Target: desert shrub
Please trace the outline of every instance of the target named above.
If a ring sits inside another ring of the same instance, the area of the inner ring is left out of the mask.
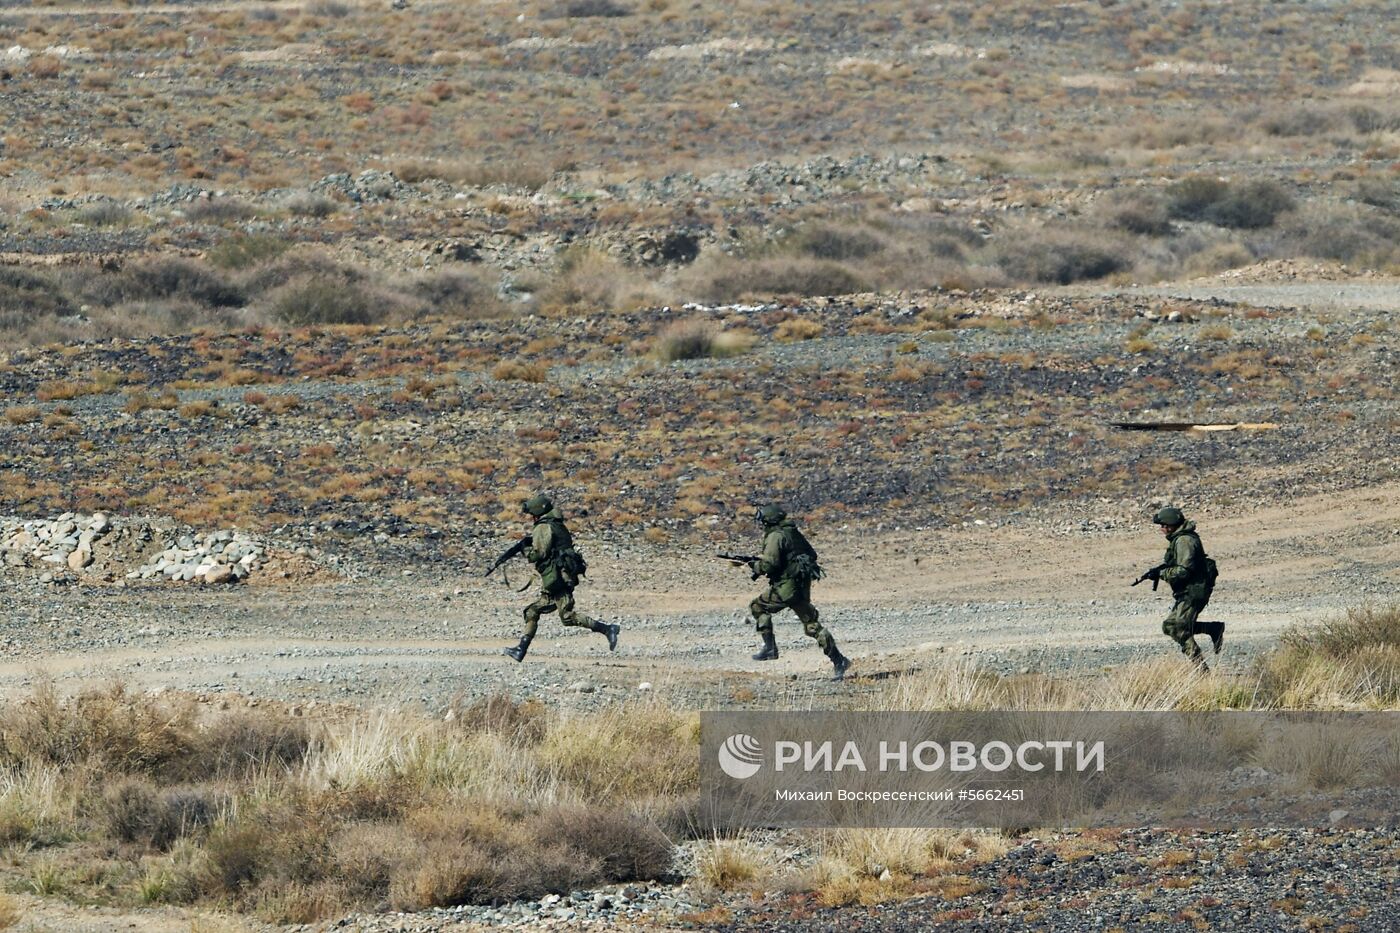
[[[311,882],[323,878],[335,863],[329,848],[331,834],[325,817],[292,788],[274,798],[262,800],[244,798],[234,813],[211,827],[203,846],[207,866],[203,882],[204,894],[218,898],[250,894],[264,879],[282,884]]]
[[[342,18],[348,16],[351,9],[349,5],[341,0],[315,0],[307,6],[307,11],[313,15],[334,18]]]
[[[1250,250],[1242,244],[1231,241],[1213,244],[1191,255],[1186,259],[1184,267],[1188,274],[1198,276],[1210,275],[1251,264],[1257,259]]]
[[[1222,199],[1230,187],[1227,181],[1217,177],[1201,175],[1191,175],[1172,184],[1167,190],[1169,213],[1175,218],[1189,220],[1203,220],[1208,210]]]
[[[710,262],[697,263],[687,281],[700,298],[709,301],[734,301],[748,296],[765,295],[790,295],[802,297],[846,294],[868,290],[869,285],[862,277],[844,265],[832,261],[793,257],[778,257],[753,260],[725,258]]]
[[[1384,113],[1371,106],[1358,104],[1347,109],[1345,115],[1358,133],[1369,134],[1384,132],[1400,128],[1400,115],[1393,113]]]
[[[163,850],[169,849],[179,838],[202,832],[213,824],[229,804],[228,795],[222,790],[206,787],[159,789],[146,778],[126,778],[104,789],[97,807],[98,815],[103,827],[112,838],[129,843],[139,843]]]
[[[1122,246],[1085,233],[1070,231],[1041,230],[1008,233],[993,249],[994,260],[1009,277],[1023,282],[1068,284],[1082,280],[1100,278],[1128,268],[1131,264]]]
[[[1284,633],[1281,642],[1287,648],[1321,654],[1336,658],[1344,658],[1368,648],[1400,648],[1400,605],[1370,606],[1350,609],[1342,616],[1304,627],[1296,627]]]
[[[611,883],[657,878],[670,870],[674,846],[668,837],[650,821],[631,814],[578,807],[561,807],[541,814],[535,821],[537,844],[544,845],[556,840],[585,855],[598,866],[599,881]]]
[[[292,246],[289,242],[276,236],[261,234],[253,235],[237,235],[224,239],[208,250],[206,260],[216,267],[228,270],[243,270],[264,262],[275,259],[285,253]]]
[[[1161,121],[1136,121],[1126,129],[1116,130],[1110,134],[1112,143],[1122,142],[1132,146],[1153,150],[1165,150],[1186,146],[1203,145],[1234,140],[1238,137],[1239,128],[1236,121],[1218,117],[1191,116]]]
[[[469,187],[485,187],[497,185],[537,190],[543,187],[553,175],[553,168],[541,162],[525,159],[488,161],[461,160],[433,161],[411,160],[394,164],[394,174],[403,181],[412,184],[434,179]]]
[[[12,315],[15,322],[43,315],[69,315],[75,313],[75,309],[60,283],[51,274],[14,265],[0,265],[0,322],[8,315]]]
[[[246,289],[253,294],[268,292],[295,280],[311,278],[341,282],[346,285],[361,283],[365,280],[364,274],[357,268],[341,264],[327,254],[315,249],[275,251],[270,261],[252,266],[242,281]],[[272,248],[259,246],[254,249]]]
[[[1357,181],[1354,190],[1354,197],[1363,203],[1392,212],[1400,213],[1400,178],[1392,177],[1368,176]]]
[[[548,366],[524,360],[510,360],[501,362],[493,368],[492,373],[493,378],[504,381],[521,381],[537,383],[546,381],[548,374]]]
[[[270,767],[285,769],[301,761],[307,755],[313,740],[304,722],[278,715],[244,712],[222,719],[218,728],[204,731],[196,739],[187,760],[182,766],[180,776],[187,780],[195,780],[240,777]]]
[[[293,325],[323,324],[327,325],[368,324],[382,320],[387,314],[387,309],[365,288],[355,286],[338,277],[308,275],[293,280],[277,289],[270,299],[270,306],[277,319]]]
[[[107,306],[164,299],[182,299],[213,307],[241,307],[246,301],[244,293],[213,270],[196,261],[175,257],[165,257],[137,262],[112,275],[90,276],[85,281],[83,293],[90,302]]]
[[[611,0],[567,0],[550,8],[543,13],[544,18],[587,18],[596,17],[613,18],[629,16],[633,12],[631,8],[619,4]]]
[[[1272,136],[1289,137],[1311,136],[1335,129],[1339,126],[1338,115],[1334,112],[1314,107],[1303,106],[1269,113],[1259,119],[1258,126]]]
[[[256,215],[256,210],[246,202],[236,198],[211,198],[195,200],[183,209],[187,219],[194,222],[212,224],[230,223],[249,219]]]
[[[1116,195],[1110,198],[1100,210],[1102,217],[1107,226],[1135,234],[1158,237],[1170,234],[1173,230],[1167,204],[1162,197],[1154,193],[1134,191]]]
[[[1273,251],[1288,255],[1304,255],[1316,258],[1381,267],[1400,260],[1400,221],[1378,212],[1344,206],[1311,206],[1308,210],[1296,212],[1282,228],[1273,244]]]
[[[745,351],[751,344],[752,336],[745,333],[724,332],[708,321],[696,319],[673,323],[664,329],[654,341],[652,351],[657,358],[666,361],[727,357]]]
[[[427,313],[454,317],[478,319],[501,316],[506,313],[506,308],[491,284],[476,274],[451,270],[420,279],[412,285],[412,294],[425,303]]]
[[[971,251],[978,249],[984,244],[984,236],[968,224],[945,216],[928,213],[897,213],[879,218],[874,225],[896,244],[907,244],[916,251],[921,248],[936,257],[960,260]],[[887,246],[886,253],[891,251]]]
[[[323,194],[306,191],[300,191],[289,194],[281,200],[281,206],[292,215],[323,219],[339,211],[339,204],[332,198]]]
[[[41,685],[31,696],[5,709],[0,720],[0,762],[16,766],[35,763],[65,768],[96,763],[114,773],[156,773],[187,757],[193,744],[194,727],[192,715],[188,707],[157,704],[127,693],[121,686],[89,691],[68,699],[60,699],[51,685]]]
[[[864,259],[882,251],[885,247],[884,241],[879,235],[862,228],[847,228],[828,223],[822,223],[807,227],[790,238],[789,243],[797,252],[819,259],[842,261]]]
[[[87,315],[92,320],[87,332],[89,339],[132,338],[163,334],[185,333],[198,328],[209,327],[229,329],[249,321],[242,309],[226,308],[211,308],[187,299],[166,299],[92,308]]]
[[[469,732],[488,732],[497,734],[511,741],[528,745],[537,743],[544,735],[548,726],[548,709],[542,702],[533,698],[519,703],[506,694],[493,694],[477,700],[466,708],[457,710],[454,720],[458,727]]]
[[[104,227],[111,226],[123,226],[130,223],[133,218],[133,211],[125,205],[113,200],[101,200],[80,208],[74,217],[78,222],[94,226]]]
[[[1232,184],[1224,197],[1208,209],[1204,219],[1219,226],[1240,229],[1256,229],[1272,225],[1280,214],[1293,208],[1295,203],[1293,197],[1276,181],[1261,179]]]
[[[1168,188],[1169,209],[1171,216],[1180,219],[1208,222],[1220,226],[1242,229],[1254,229],[1272,225],[1279,214],[1294,207],[1294,199],[1280,183],[1267,179],[1257,179],[1232,183],[1218,178],[1196,175],[1181,180]]]

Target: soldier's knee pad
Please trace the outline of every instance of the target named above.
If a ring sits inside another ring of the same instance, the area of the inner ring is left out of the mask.
[[[805,634],[809,637],[819,640],[825,631],[819,621],[814,619],[803,622],[803,629]]]

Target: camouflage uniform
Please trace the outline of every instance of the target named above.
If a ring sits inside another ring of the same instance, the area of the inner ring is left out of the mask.
[[[573,591],[577,585],[583,564],[573,547],[573,538],[564,523],[562,514],[546,496],[536,496],[524,502],[522,509],[534,518],[530,543],[524,551],[525,558],[533,563],[541,579],[540,595],[523,610],[525,630],[517,647],[504,649],[504,653],[518,661],[522,660],[536,634],[541,615],[557,611],[563,625],[583,627],[607,636],[610,650],[615,650],[620,626],[598,622],[576,612]]]
[[[766,527],[762,553],[752,565],[754,574],[768,577],[769,588],[750,603],[750,611],[765,647],[754,656],[754,660],[772,660],[778,657],[771,615],[790,608],[802,623],[805,634],[814,639],[834,666],[837,679],[841,679],[850,663],[840,652],[833,637],[821,624],[818,611],[810,601],[811,581],[821,576],[814,550],[790,518],[774,505],[759,510],[759,517]]]
[[[1164,510],[1158,513],[1158,518],[1174,519],[1180,517],[1178,522],[1156,522],[1171,529],[1159,579],[1171,585],[1175,603],[1162,625],[1163,632],[1180,646],[1189,659],[1203,667],[1205,663],[1195,638],[1196,634],[1208,634],[1212,640],[1216,654],[1223,643],[1224,624],[1220,622],[1199,622],[1199,615],[1206,608],[1210,596],[1206,579],[1206,555],[1194,522],[1186,521],[1178,510]]]

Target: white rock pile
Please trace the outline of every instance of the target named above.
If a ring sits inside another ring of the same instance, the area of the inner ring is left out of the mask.
[[[175,543],[146,564],[126,574],[127,579],[151,580],[161,577],[174,582],[196,581],[212,585],[239,582],[258,569],[266,561],[267,553],[264,543],[242,532],[227,530],[210,533],[199,539],[186,535],[179,537]]]
[[[112,522],[103,512],[85,516],[73,513],[65,513],[53,520],[0,519],[0,563],[18,567],[36,559],[41,565],[52,564],[57,569],[67,568],[76,572],[93,563],[93,544],[112,529]]]
[[[204,534],[164,518],[114,517],[100,512],[89,515],[69,512],[50,519],[0,516],[0,575],[9,569],[39,572],[39,583],[73,582],[84,579],[172,582],[228,584],[242,581],[290,551],[275,548],[270,542],[242,531],[224,529]],[[312,548],[298,548],[294,553],[316,564],[323,555]]]

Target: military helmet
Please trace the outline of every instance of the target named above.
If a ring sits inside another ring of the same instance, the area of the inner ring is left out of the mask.
[[[524,500],[521,507],[523,511],[537,518],[541,517],[553,510],[553,504],[549,497],[542,494],[537,494]]]
[[[1185,517],[1181,510],[1174,507],[1169,506],[1161,509],[1154,515],[1152,520],[1155,524],[1170,527],[1175,527],[1184,523]]]
[[[787,517],[785,511],[779,506],[775,504],[769,504],[759,508],[756,513],[756,519],[766,525],[775,525],[780,523]]]

